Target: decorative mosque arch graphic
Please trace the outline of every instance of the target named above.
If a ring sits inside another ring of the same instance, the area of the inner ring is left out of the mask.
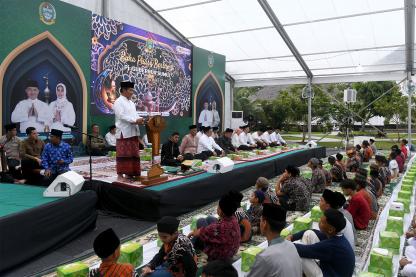
[[[10,116],[17,102],[25,98],[24,89],[24,80],[34,74],[36,68],[46,68],[54,70],[54,75],[57,79],[49,85],[50,91],[51,101],[53,101],[55,96],[55,83],[63,82],[67,88],[68,100],[73,104],[76,117],[75,125],[81,126],[84,133],[87,129],[87,86],[85,77],[80,67],[77,62],[66,48],[49,32],[46,31],[22,43],[12,51],[9,54],[0,65],[0,104],[2,108],[2,113],[0,113],[0,126],[10,122]],[[39,98],[41,101],[45,97],[44,90],[45,84],[39,81]],[[46,80],[44,77],[48,78],[49,72],[41,72],[39,78]],[[78,140],[82,137],[76,136]]]
[[[194,124],[198,124],[198,118],[200,113],[203,108],[204,102],[208,102],[209,106],[209,109],[211,109],[212,101],[216,101],[217,109],[221,117],[220,129],[223,130],[224,122],[224,96],[223,91],[218,80],[214,74],[210,70],[203,78],[198,85],[195,93],[193,107],[193,112]]]

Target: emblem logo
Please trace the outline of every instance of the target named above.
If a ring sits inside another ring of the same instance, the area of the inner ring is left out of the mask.
[[[47,25],[51,25],[55,23],[56,17],[56,12],[55,8],[51,3],[47,2],[42,2],[39,7],[39,13],[40,19],[43,23]]]

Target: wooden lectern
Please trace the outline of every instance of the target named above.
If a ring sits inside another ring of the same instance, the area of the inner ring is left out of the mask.
[[[148,121],[146,125],[146,129],[149,142],[152,143],[152,166],[148,172],[146,176],[141,176],[140,180],[143,185],[153,185],[167,180],[169,178],[166,176],[161,176],[164,172],[160,165],[156,160],[155,157],[159,157],[160,162],[160,132],[164,129],[166,125],[165,121],[162,116],[158,115],[157,116],[151,117]]]

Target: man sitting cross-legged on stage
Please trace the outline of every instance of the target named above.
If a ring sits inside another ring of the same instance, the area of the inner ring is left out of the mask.
[[[20,149],[20,156],[22,160],[22,172],[27,184],[42,184],[43,177],[40,173],[42,168],[41,163],[41,155],[45,145],[43,141],[38,138],[37,130],[33,127],[29,127],[26,129],[27,139],[21,142]]]
[[[212,133],[212,128],[208,126],[209,127],[203,127],[203,130],[204,134],[199,138],[197,150],[197,155],[195,155],[195,158],[203,160],[207,160],[209,157],[214,156],[218,156],[222,154],[222,148],[216,144],[213,138],[211,137]]]
[[[162,145],[161,154],[161,165],[168,166],[180,166],[182,161],[184,160],[183,156],[181,155],[180,154],[178,143],[179,139],[179,133],[177,132],[173,132],[170,137],[168,141]]]
[[[52,129],[50,133],[50,143],[46,144],[41,157],[41,162],[42,166],[45,170],[44,176],[48,178],[48,184],[50,184],[57,176],[71,170],[70,169],[69,166],[73,161],[73,157],[70,145],[62,141],[62,136],[63,132],[60,130]]]
[[[157,222],[157,229],[159,237],[163,244],[159,251],[147,265],[142,268],[142,276],[152,276],[156,277],[169,276],[195,277],[197,270],[197,266],[196,262],[197,258],[194,248],[190,239],[184,235],[178,232],[179,222],[175,217],[165,216]]]
[[[140,134],[138,125],[144,123],[144,119],[137,114],[136,107],[134,103],[130,100],[134,93],[134,83],[130,82],[121,82],[120,84],[121,96],[114,102],[113,109],[115,113],[115,124],[117,128],[116,135],[117,140],[116,145],[116,164],[118,179],[121,181],[125,180],[123,174],[129,177],[135,177],[140,176],[140,168],[139,143],[139,136]]]
[[[190,125],[189,128],[189,134],[183,137],[182,142],[179,148],[180,153],[182,154],[185,160],[192,160],[197,152],[198,141],[199,139],[197,136],[197,126],[195,125]]]
[[[251,134],[251,137],[257,145],[257,148],[262,149],[267,149],[265,148],[269,145],[262,139],[263,134],[263,130],[259,130],[254,132]]]
[[[93,270],[90,274],[90,276],[111,277],[115,276],[120,277],[131,277],[136,276],[133,265],[129,264],[122,264],[117,262],[120,256],[120,240],[113,230],[114,229],[109,228],[98,235],[95,239],[93,245],[94,250],[96,254],[102,261],[98,270]]]
[[[227,128],[224,132],[222,136],[218,139],[218,144],[225,152],[227,154],[233,153],[237,151],[237,149],[233,146],[231,136],[232,138],[233,132],[233,130],[229,128]]]
[[[250,130],[248,125],[244,125],[239,128],[243,130],[242,131],[239,135],[239,143],[240,145],[238,149],[241,150],[251,150],[256,148],[257,146],[257,144],[253,141],[252,141],[250,136],[249,138],[249,132]]]

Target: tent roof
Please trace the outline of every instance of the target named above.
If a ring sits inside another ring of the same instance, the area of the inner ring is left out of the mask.
[[[195,45],[222,54],[226,56],[226,70],[236,81],[237,86],[307,83],[307,75],[299,62],[299,57],[303,60],[312,74],[314,83],[373,80],[400,80],[406,76],[406,44],[405,23],[406,3],[412,3],[411,10],[414,17],[414,0],[397,1],[385,0],[268,0],[174,0],[144,0],[147,4]],[[269,11],[275,15],[299,55],[298,58],[276,29],[268,15]],[[270,10],[262,8],[261,2],[266,2]],[[414,19],[410,30],[414,38]],[[411,45],[413,53],[414,39],[411,39]]]

